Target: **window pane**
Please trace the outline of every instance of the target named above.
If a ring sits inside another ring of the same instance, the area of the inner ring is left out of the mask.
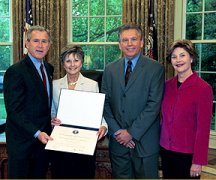
[[[6,71],[0,71],[0,100],[1,101],[1,98],[3,98],[3,96],[1,96],[2,94],[1,93],[3,93],[3,82],[4,72]],[[1,103],[4,103],[2,102],[0,102],[0,109],[1,109]],[[1,118],[1,113],[0,115],[0,120]],[[1,111],[1,110],[0,110],[0,111]]]
[[[122,21],[122,18],[120,17],[109,17],[111,18],[107,18],[107,24],[106,28],[107,28],[106,32],[107,30],[106,34],[107,38],[106,36],[107,40],[105,41],[110,42],[114,42],[118,41],[118,28]]]
[[[204,17],[205,20],[203,21],[205,22],[204,27],[204,39],[216,39],[216,13],[207,13],[209,14],[205,14]]]
[[[216,73],[216,57],[215,59],[216,51],[216,44],[210,43],[208,44],[196,44],[196,47],[198,55],[198,59],[196,63],[196,70],[205,71],[215,71]]]
[[[104,0],[91,0],[90,3],[90,16],[104,15],[105,13],[104,8],[105,8],[104,4]]]
[[[90,42],[104,42],[104,18],[90,18]]]
[[[205,11],[215,11],[216,9],[216,1],[214,0],[205,0]]]
[[[200,14],[187,14],[186,23],[186,39],[195,40],[199,40],[201,39],[202,31],[202,15]]]
[[[2,122],[1,121],[4,119],[6,119],[6,112],[4,103],[3,94],[3,81],[4,71],[0,71],[0,125]]]
[[[73,23],[72,21],[73,29],[73,33],[72,31],[73,35],[72,33],[73,40],[71,41],[76,42],[87,42],[88,40],[88,19],[86,18],[73,18]]]
[[[108,0],[107,3],[107,15],[121,15],[122,13],[122,1],[118,0],[120,1],[112,0]]]
[[[4,102],[3,95],[4,94],[0,92],[0,119],[2,122],[2,119],[6,119],[6,112]]]
[[[104,63],[108,64],[109,63],[117,60],[120,59],[121,55],[121,51],[119,50],[119,46],[117,45],[106,45],[105,48],[106,55],[105,60],[106,62]]]
[[[201,62],[202,62],[201,65],[201,71],[215,71],[216,73],[216,57],[215,59],[216,53],[216,44],[204,44],[202,45]]]
[[[72,11],[72,15],[75,16],[87,16],[88,14],[88,1],[86,0],[72,0],[72,9],[71,7]]]
[[[187,0],[187,12],[197,12],[202,11],[202,0]]]
[[[85,60],[83,65],[83,69],[88,70],[88,69],[95,70],[103,70],[104,68],[104,46],[102,45],[85,45],[87,46],[82,46],[83,49],[85,53]]]
[[[214,101],[216,101],[216,92],[215,94],[216,90],[216,72],[214,73],[201,73],[201,78],[208,82],[212,87],[213,89],[214,97]]]
[[[1,51],[0,56],[0,61],[1,59],[0,67],[0,72],[3,71],[5,71],[10,65],[10,60],[12,59],[11,54],[12,54],[11,50],[12,52],[12,47],[8,45],[9,46],[5,46],[4,45],[0,46],[0,53]]]
[[[10,33],[9,29],[10,23],[10,19],[8,18],[0,18],[0,41],[3,42],[10,42]]]
[[[9,0],[0,0],[0,16],[9,16]]]

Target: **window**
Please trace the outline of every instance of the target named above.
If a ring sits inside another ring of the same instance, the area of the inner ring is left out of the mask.
[[[216,17],[216,4],[215,0],[185,0],[181,1],[175,0],[176,10],[175,25],[176,33],[175,39],[183,38],[192,40],[195,45],[198,55],[197,63],[196,64],[195,69],[201,77],[205,80],[212,86],[214,95],[213,104],[213,113],[211,127],[211,134],[216,134],[216,25],[215,21]],[[183,30],[180,32],[176,32],[180,30],[179,29]],[[182,21],[182,24],[178,23]]]
[[[187,0],[186,5],[186,10],[185,35],[186,39],[190,39],[190,40],[194,41],[198,54],[198,60],[195,69],[204,80],[205,80],[212,86],[214,94],[213,109],[213,114],[211,126],[212,130],[216,131],[216,119],[215,115],[216,111],[216,60],[216,25],[215,21],[216,17],[216,5],[215,0]]]
[[[10,65],[12,61],[12,28],[11,21],[12,23],[11,16],[11,0],[0,0],[0,35],[1,33],[0,40],[0,57],[1,61],[0,66],[0,123],[1,125],[1,121],[5,121],[6,115],[3,97],[3,77],[6,70]]]
[[[70,24],[68,36],[69,36],[69,44],[75,44],[80,45],[83,49],[85,53],[85,59],[83,67],[84,69],[99,70],[103,70],[106,64],[113,61],[118,59],[121,55],[118,46],[118,27],[122,25],[122,0],[70,0],[69,3],[69,24]]]

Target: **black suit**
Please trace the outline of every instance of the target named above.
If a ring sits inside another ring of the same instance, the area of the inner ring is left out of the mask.
[[[24,59],[8,68],[4,77],[4,98],[7,115],[6,126],[6,141],[8,156],[8,164],[9,178],[45,178],[45,175],[48,164],[47,157],[45,153],[44,146],[37,138],[34,138],[34,134],[39,130],[51,134],[51,112],[50,108],[52,97],[52,77],[54,69],[50,64],[44,62],[49,81],[50,91],[50,96],[49,101],[42,81],[40,75],[28,55]]]

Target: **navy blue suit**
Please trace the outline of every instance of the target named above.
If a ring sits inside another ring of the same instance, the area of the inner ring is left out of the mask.
[[[45,178],[48,163],[43,144],[36,138],[34,138],[34,134],[39,130],[51,134],[51,112],[52,88],[52,78],[54,69],[49,63],[44,62],[49,81],[50,91],[50,96],[49,100],[41,78],[37,70],[27,54],[24,59],[9,67],[4,76],[4,98],[7,115],[6,126],[6,141],[8,156],[8,164],[9,178]]]

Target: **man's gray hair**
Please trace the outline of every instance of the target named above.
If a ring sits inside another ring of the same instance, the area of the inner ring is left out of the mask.
[[[48,40],[51,44],[51,38],[50,31],[44,27],[43,26],[35,25],[37,26],[32,26],[28,29],[27,34],[27,41],[30,41],[32,32],[34,31],[47,32],[48,36]]]

